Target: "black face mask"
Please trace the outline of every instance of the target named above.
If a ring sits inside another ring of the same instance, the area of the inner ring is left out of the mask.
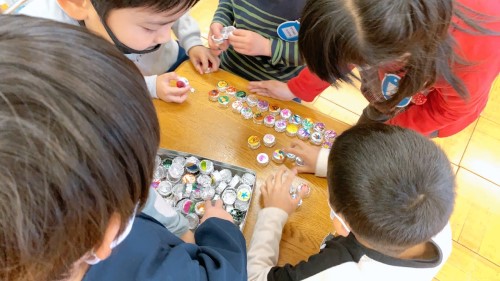
[[[124,44],[118,40],[105,21],[101,16],[101,22],[105,29],[107,33],[110,37],[115,45],[122,53],[127,54],[144,54],[153,52],[157,50],[161,45],[162,44],[157,44],[157,45],[151,48],[143,50],[136,50],[129,47]]]

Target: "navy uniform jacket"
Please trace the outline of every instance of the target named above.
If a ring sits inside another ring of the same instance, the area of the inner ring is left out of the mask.
[[[228,221],[216,218],[210,218],[200,225],[195,234],[196,244],[185,243],[170,232],[156,220],[142,213],[135,218],[132,230],[125,240],[114,249],[111,256],[96,265],[90,267],[83,280],[181,280],[247,280],[246,257],[246,244],[243,235],[235,225]]]

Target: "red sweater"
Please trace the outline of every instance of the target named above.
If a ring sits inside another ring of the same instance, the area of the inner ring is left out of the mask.
[[[500,72],[500,36],[478,35],[469,34],[453,28],[451,32],[457,44],[455,51],[471,64],[470,66],[455,65],[455,75],[463,81],[469,92],[470,98],[466,100],[462,99],[454,89],[444,81],[438,81],[427,91],[427,101],[419,105],[411,103],[386,123],[413,129],[425,135],[438,131],[438,137],[447,137],[459,132],[477,119],[486,105],[491,85],[495,78]],[[288,86],[295,96],[306,101],[311,101],[330,85],[326,82],[321,80],[306,68],[299,75],[288,82]],[[474,10],[484,14],[500,17],[500,0],[486,0],[482,1],[470,0],[458,0],[463,4]],[[381,90],[376,93],[362,92],[370,102],[381,100],[383,96]],[[494,32],[500,32],[500,21],[481,24]],[[467,26],[461,21],[455,18],[452,20],[462,26]],[[384,77],[384,72],[379,70],[380,77]],[[378,95],[378,99],[373,97]]]

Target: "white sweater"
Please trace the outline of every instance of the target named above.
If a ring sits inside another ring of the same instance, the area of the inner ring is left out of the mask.
[[[157,51],[145,54],[127,54],[126,56],[136,64],[144,76],[151,97],[157,98],[156,91],[156,80],[157,76],[166,72],[176,61],[178,56],[179,48],[178,44],[173,40],[162,45]],[[35,17],[45,18],[73,25],[79,25],[77,21],[69,17],[58,4],[56,0],[35,0],[28,3],[25,7],[21,9],[19,13]],[[187,13],[176,21],[172,27],[174,33],[178,39],[180,44],[186,51],[195,46],[202,45],[199,27],[195,20]]]

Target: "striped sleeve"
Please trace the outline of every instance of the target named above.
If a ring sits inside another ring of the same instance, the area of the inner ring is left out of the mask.
[[[219,3],[218,7],[214,15],[212,22],[215,22],[220,23],[224,26],[228,26],[233,25],[234,21],[234,15],[232,1],[230,0],[220,0]]]
[[[270,38],[271,44],[271,50],[272,54],[271,63],[272,65],[283,64],[287,66],[299,66],[304,64],[299,53],[298,46],[298,42],[288,42],[275,37]]]

